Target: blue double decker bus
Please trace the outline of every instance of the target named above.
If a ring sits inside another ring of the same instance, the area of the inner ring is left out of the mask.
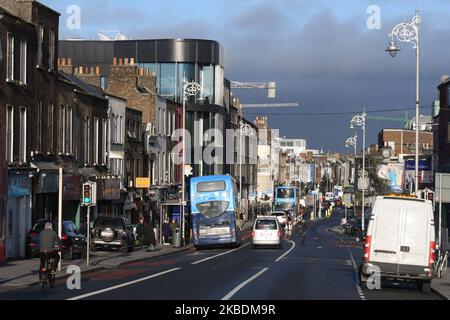
[[[192,227],[195,247],[200,247],[216,245],[230,245],[239,246],[241,241],[241,231],[238,225],[239,204],[236,184],[234,180],[231,176],[223,175],[192,178],[190,184],[190,198],[192,222]]]
[[[275,191],[275,210],[284,211],[294,211],[298,214],[300,204],[299,193],[299,189],[294,186],[283,186],[281,187],[277,187]]]

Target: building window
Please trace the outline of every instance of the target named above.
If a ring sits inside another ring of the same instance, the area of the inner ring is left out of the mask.
[[[62,104],[59,109],[58,129],[58,152],[64,154],[65,152],[65,108]]]
[[[52,153],[53,153],[54,139],[53,141],[54,133],[54,107],[53,103],[49,103],[48,108],[48,151]]]
[[[44,28],[42,24],[39,24],[38,26],[37,35],[38,41],[37,46],[38,44],[37,57],[37,64],[38,66],[42,66],[43,60],[43,51],[44,33]]]
[[[95,117],[94,118],[94,159],[94,164],[99,164],[99,119]]]
[[[43,140],[42,137],[42,122],[41,122],[43,118],[42,115],[42,110],[43,104],[41,100],[39,100],[37,104],[37,116],[36,114],[37,119],[36,124],[36,135],[35,140],[36,138],[36,143],[35,145],[36,151],[41,151],[42,145],[41,141]]]
[[[107,120],[105,119],[103,119],[103,124],[102,143],[102,164],[106,164],[107,162],[107,124]]]
[[[89,117],[86,117],[85,134],[85,153],[85,163],[88,164],[90,163],[90,121]]]
[[[21,39],[20,46],[20,81],[22,84],[26,84],[27,82],[27,42],[25,39]]]
[[[123,116],[120,116],[119,119],[119,137],[118,139],[120,144],[123,144],[124,142],[124,123]]]
[[[6,160],[10,162],[13,162],[13,156],[14,136],[14,114],[13,116],[14,111],[14,107],[9,105],[7,106],[6,121]]]
[[[7,77],[6,75],[7,80],[14,80],[14,36],[10,33],[8,33],[7,38]]]
[[[54,70],[55,54],[55,45],[56,41],[55,36],[55,31],[52,29],[50,29],[49,34],[49,68],[50,70]]]
[[[73,123],[72,118],[73,120],[72,108],[70,107],[66,107],[65,112],[65,145],[65,152],[69,154],[73,154],[73,138],[72,134],[73,130]]]
[[[27,142],[26,138],[27,132],[27,124],[26,126],[27,120],[27,110],[25,107],[21,107],[20,110],[20,125],[19,146],[19,162],[24,163],[26,162],[26,146]]]

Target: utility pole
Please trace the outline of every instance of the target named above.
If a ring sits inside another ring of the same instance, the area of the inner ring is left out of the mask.
[[[63,192],[63,168],[59,168],[59,182],[58,187],[59,185],[58,192],[58,235],[61,240],[62,234],[62,230],[63,226],[62,219],[62,212]],[[62,253],[60,249],[59,253],[60,257],[60,260],[58,266],[58,271],[61,271],[62,265],[61,259]]]

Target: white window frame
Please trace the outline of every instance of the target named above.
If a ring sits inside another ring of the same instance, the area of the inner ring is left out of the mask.
[[[40,67],[42,66],[43,62],[43,52],[44,34],[44,28],[43,24],[38,24],[37,35],[38,44],[37,53],[37,66]]]
[[[20,121],[19,122],[19,162],[22,163],[26,163],[27,159],[27,108],[25,107],[20,107],[19,112]]]
[[[66,145],[65,152],[70,155],[73,154],[73,111],[72,107],[68,106],[67,105],[65,112],[65,139]]]
[[[98,165],[99,163],[99,119],[96,117],[94,117],[94,165]]]
[[[48,152],[54,153],[54,104],[51,102],[49,102],[48,105],[48,137],[49,147]]]
[[[22,38],[20,42],[20,83],[26,85],[27,83],[27,65],[28,61],[27,56],[27,40],[23,38]]]
[[[15,39],[13,34],[9,32],[7,34],[7,49],[6,58],[7,62],[6,67],[6,77],[7,81],[14,81],[14,66],[15,50],[14,45]]]
[[[65,107],[64,105],[60,105],[58,117],[58,151],[60,154],[64,154],[66,150],[65,146],[66,124],[66,112]]]
[[[105,165],[107,164],[107,133],[108,127],[106,118],[102,120],[103,124],[102,145],[102,164]]]
[[[8,162],[12,163],[14,160],[14,106],[10,105],[7,105],[6,112],[6,140],[5,157]]]
[[[48,60],[49,66],[49,70],[54,70],[55,58],[56,39],[56,34],[54,29],[50,29],[49,32],[49,62]]]

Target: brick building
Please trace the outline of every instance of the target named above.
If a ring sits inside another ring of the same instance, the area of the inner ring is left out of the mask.
[[[0,216],[0,224],[8,226],[0,236],[0,259],[25,256],[25,235],[32,224],[32,187],[37,177],[36,169],[31,165],[34,155],[44,153],[53,156],[56,152],[56,146],[54,120],[54,107],[57,102],[57,90],[58,80],[56,60],[59,18],[60,14],[36,1],[3,0],[0,4],[0,37],[2,62],[0,68],[0,117],[6,121],[0,128],[0,160],[6,160],[8,164],[8,198],[5,206],[0,209],[4,211]]]
[[[378,138],[378,147],[380,148],[391,147],[394,152],[393,152],[392,156],[396,156],[408,154],[415,154],[415,150],[414,148],[416,141],[416,134],[415,130],[399,129],[384,129],[379,132]],[[433,149],[433,133],[426,131],[419,131],[419,154],[424,154],[431,153]]]

